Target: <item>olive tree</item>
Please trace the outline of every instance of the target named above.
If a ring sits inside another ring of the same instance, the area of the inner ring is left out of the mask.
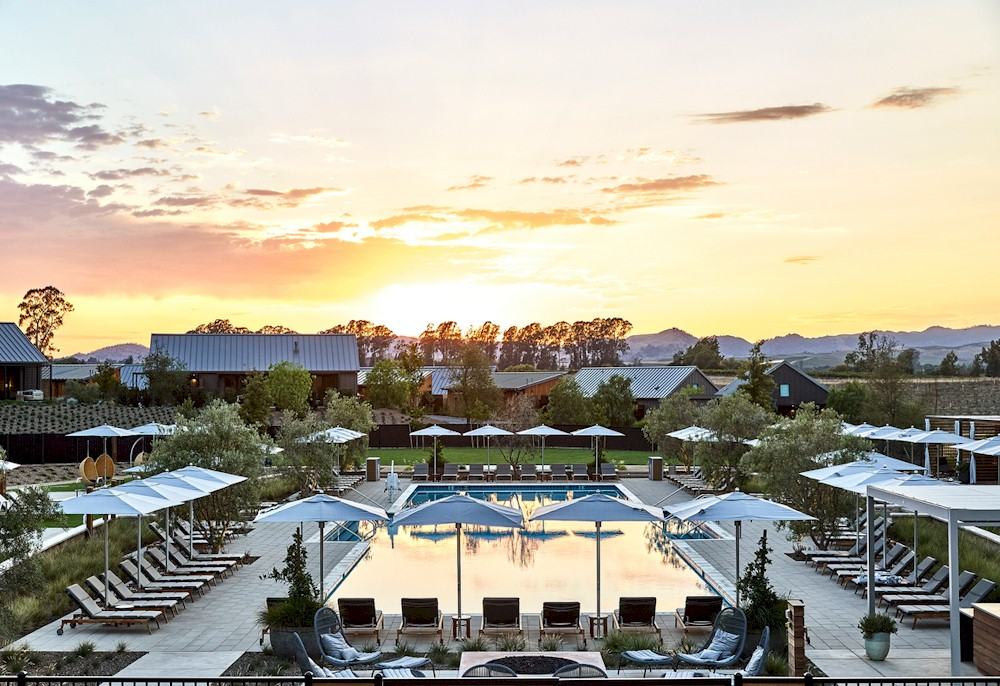
[[[615,374],[598,385],[591,400],[591,407],[594,418],[597,422],[606,426],[629,427],[635,423],[635,399],[631,389],[631,378]]]
[[[712,482],[742,487],[748,475],[740,461],[747,448],[746,441],[756,438],[777,417],[756,404],[745,394],[737,392],[711,401],[704,408],[701,418],[703,427],[714,432],[716,439],[697,443],[696,456],[708,480]]]
[[[309,409],[309,399],[312,389],[312,377],[308,370],[296,363],[288,361],[284,361],[271,365],[267,374],[267,385],[275,408],[280,411],[290,410],[300,417],[304,417]]]
[[[544,412],[546,420],[553,424],[586,424],[590,422],[591,415],[590,400],[584,396],[578,382],[571,376],[563,376],[551,389],[548,402]]]
[[[658,407],[648,411],[645,416],[642,431],[647,440],[656,447],[661,456],[666,457],[676,449],[684,465],[690,466],[692,457],[691,452],[686,449],[686,442],[667,437],[668,433],[694,425],[698,425],[700,421],[701,409],[691,398],[701,392],[695,387],[686,387],[661,400]]]
[[[261,473],[264,454],[261,438],[255,427],[246,424],[240,417],[238,407],[217,399],[205,407],[192,420],[178,415],[176,432],[160,439],[151,454],[152,472],[178,469],[190,465],[198,466],[247,477],[246,481],[215,491],[194,501],[196,527],[209,540],[216,551],[221,548],[227,532],[238,522],[245,521],[249,512],[255,512],[260,503],[258,478]]]
[[[493,416],[493,422],[500,427],[512,432],[512,436],[500,436],[493,439],[493,443],[497,448],[501,458],[513,466],[526,462],[534,453],[535,437],[518,435],[517,432],[537,426],[540,422],[540,416],[533,397],[525,395],[514,395],[507,400],[502,410]]]
[[[328,426],[338,426],[356,431],[365,435],[361,438],[344,443],[344,465],[357,466],[362,465],[367,456],[369,441],[368,434],[377,429],[371,405],[355,397],[342,396],[332,390],[327,393],[326,402],[325,418]]]
[[[310,484],[320,487],[331,486],[335,484],[339,456],[343,450],[342,446],[322,440],[312,439],[316,434],[328,428],[328,424],[312,413],[303,418],[298,418],[293,412],[287,411],[281,415],[280,427],[276,437],[276,444],[284,450],[279,457],[281,463],[294,478],[295,484],[303,496],[307,495]]]

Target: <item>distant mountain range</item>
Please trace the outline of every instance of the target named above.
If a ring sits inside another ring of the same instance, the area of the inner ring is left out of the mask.
[[[955,329],[936,326],[917,332],[879,331],[896,339],[903,348],[913,348],[920,352],[920,364],[938,364],[948,352],[954,350],[961,363],[968,363],[989,341],[1000,339],[1000,326],[981,325],[962,329]],[[809,338],[795,333],[768,339],[762,349],[769,358],[779,358],[795,362],[806,369],[827,368],[840,364],[847,353],[856,349],[859,333],[824,336]],[[675,327],[653,334],[638,334],[627,338],[630,349],[625,361],[649,363],[669,362],[675,353],[685,350],[699,338]],[[120,361],[131,357],[138,362],[150,352],[147,346],[135,343],[124,343],[105,347],[88,353],[78,353],[73,356],[81,360]],[[726,357],[745,358],[752,346],[751,342],[743,338],[726,335],[717,335],[721,354]],[[400,336],[398,342],[412,342],[418,339]]]

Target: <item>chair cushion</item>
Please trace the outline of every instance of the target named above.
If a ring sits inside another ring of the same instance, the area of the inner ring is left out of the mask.
[[[696,654],[697,657],[702,660],[711,661],[717,660],[721,654],[720,651],[708,648],[703,650]]]
[[[722,656],[727,657],[733,654],[739,645],[740,639],[738,635],[729,633],[721,630],[716,632],[710,644],[706,649],[716,651]]]
[[[416,656],[404,656],[395,659],[382,662],[375,665],[374,669],[378,670],[401,669],[412,669],[431,665],[432,661],[429,658]]]
[[[744,671],[745,676],[759,676],[763,674],[764,665],[766,660],[766,653],[763,647],[758,646],[752,654],[748,662]]]
[[[621,656],[636,663],[645,663],[668,664],[672,662],[673,658],[668,655],[664,655],[651,650],[645,650],[623,651]]]
[[[338,632],[335,634],[322,634],[320,638],[321,643],[324,653],[332,658],[343,661],[348,662],[356,660],[360,657],[360,652],[348,644],[342,634]]]

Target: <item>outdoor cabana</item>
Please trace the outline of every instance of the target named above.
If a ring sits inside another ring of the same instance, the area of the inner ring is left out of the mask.
[[[869,486],[866,499],[868,515],[873,521],[876,501],[897,505],[929,516],[947,523],[948,530],[949,590],[949,613],[951,665],[951,676],[959,676],[961,668],[959,589],[958,577],[960,573],[958,529],[964,526],[985,525],[1000,526],[1000,486],[967,485],[957,486],[943,484],[939,486]],[[876,598],[872,588],[875,582],[874,557],[869,556],[867,575],[869,580],[868,611],[875,612]],[[874,531],[870,528],[868,534],[868,544],[871,549],[874,545]]]

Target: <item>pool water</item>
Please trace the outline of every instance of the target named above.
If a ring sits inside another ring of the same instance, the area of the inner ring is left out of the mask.
[[[579,600],[585,613],[596,609],[596,554],[595,525],[590,522],[529,522],[524,530],[462,525],[462,612],[481,613],[483,596],[520,597],[521,613],[539,612],[544,601]],[[334,590],[333,597],[375,597],[377,607],[386,613],[399,614],[401,597],[438,597],[443,613],[453,613],[457,610],[456,533],[454,525],[378,528],[367,552]],[[601,612],[616,608],[620,596],[656,596],[659,612],[668,612],[683,605],[685,596],[712,593],[705,581],[677,555],[670,542],[671,532],[662,524],[634,522],[603,522],[601,545]],[[453,486],[417,486],[404,493],[405,505],[417,504],[458,492],[521,509],[526,519],[541,505],[602,491],[631,498],[626,489],[617,485],[583,484],[508,486]]]

